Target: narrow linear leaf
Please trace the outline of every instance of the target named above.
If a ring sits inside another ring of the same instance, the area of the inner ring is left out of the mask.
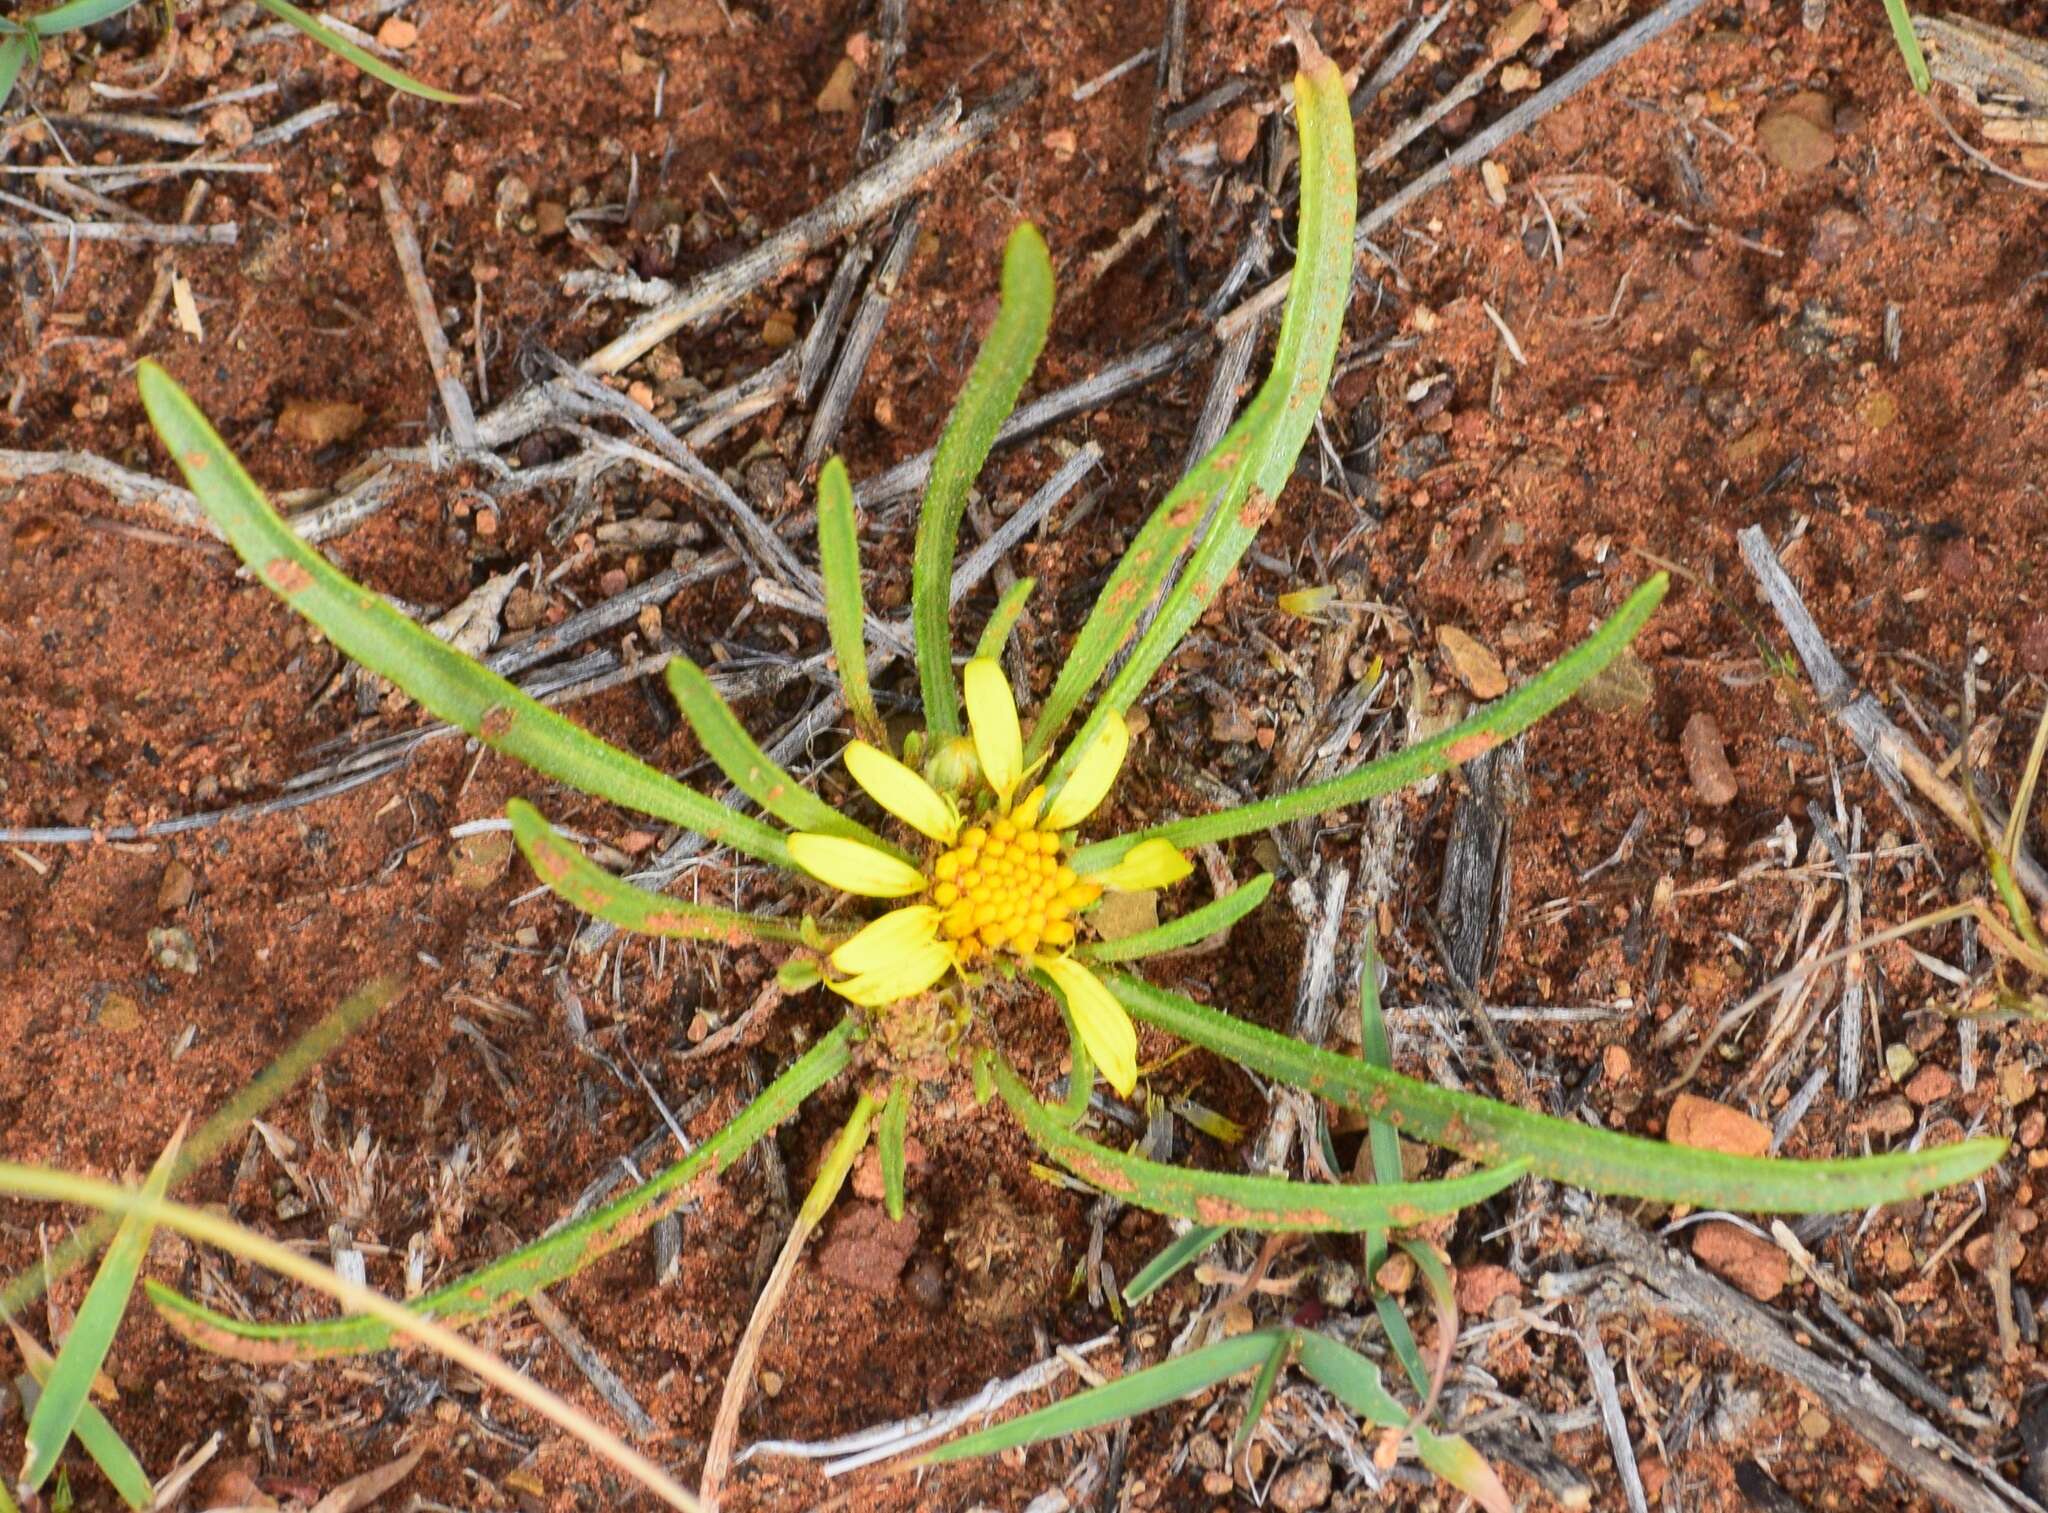
[[[329,28],[313,16],[284,0],[255,0],[260,7],[302,32],[323,47],[384,84],[403,93],[443,104],[468,104],[474,97],[450,92],[431,86],[392,66]]]
[[[1175,1238],[1134,1275],[1124,1290],[1125,1301],[1135,1307],[1229,1233],[1229,1226],[1197,1224]]]
[[[1392,1071],[1391,1045],[1380,1003],[1378,977],[1379,960],[1374,927],[1368,926],[1361,976],[1360,1001],[1361,1057],[1368,1064]],[[1371,1296],[1392,1350],[1418,1394],[1428,1394],[1432,1379],[1399,1301],[1374,1283]],[[1397,1130],[1390,1121],[1375,1116],[1368,1121],[1368,1143],[1374,1181],[1399,1182],[1405,1175]],[[1383,1229],[1367,1230],[1362,1239],[1367,1277],[1376,1279],[1389,1256],[1389,1236]]]
[[[974,655],[977,659],[999,659],[1011,633],[1035,585],[1035,578],[1025,577],[1015,581],[999,600],[985,626]]]
[[[98,24],[134,6],[140,0],[69,0],[69,2],[37,14],[13,18],[37,36],[45,37]]]
[[[150,1507],[154,1499],[154,1485],[132,1450],[89,1398],[81,1406],[73,1434],[129,1507],[138,1509]],[[10,1320],[9,1324],[27,1367],[29,1379],[39,1385],[47,1382],[55,1362],[33,1338]],[[109,1228],[118,1228],[119,1220],[109,1216]],[[0,1503],[0,1513],[5,1513],[12,1503]],[[4,1479],[0,1479],[0,1494],[5,1492]]]
[[[902,1221],[905,1203],[906,1135],[910,1098],[911,1083],[908,1075],[898,1075],[893,1081],[877,1127],[876,1138],[884,1189],[885,1210],[890,1221]]]
[[[1660,572],[1641,584],[1598,630],[1540,674],[1449,731],[1327,781],[1214,814],[1175,821],[1081,848],[1071,859],[1076,871],[1086,874],[1110,867],[1144,839],[1163,838],[1184,849],[1259,831],[1398,790],[1476,758],[1523,731],[1560,706],[1623,649],[1657,608],[1669,586],[1668,576]]]
[[[1262,874],[1224,896],[1154,928],[1113,940],[1090,941],[1072,953],[1086,960],[1105,963],[1135,960],[1194,945],[1229,927],[1261,904],[1270,892],[1274,882],[1273,874]]]
[[[1278,1383],[1280,1374],[1292,1353],[1293,1341],[1288,1334],[1282,1333],[1276,1338],[1247,1399],[1239,1428],[1233,1437],[1232,1454],[1241,1454],[1256,1432],[1267,1406]]]
[[[23,69],[35,51],[35,39],[24,33],[6,36],[0,43],[0,107],[4,107]]]
[[[583,912],[634,933],[680,939],[707,940],[735,946],[750,940],[802,944],[801,922],[705,906],[638,887],[603,870],[549,824],[532,805],[515,798],[506,805],[515,840],[536,875],[549,890]]]
[[[1049,976],[1039,972],[1036,978],[1059,1006],[1069,1037],[1070,1047],[1067,1097],[1054,1113],[1064,1128],[1072,1128],[1086,1115],[1093,1094],[1096,1072],[1094,1060],[1081,1033],[1065,991]]]
[[[486,1316],[580,1271],[630,1241],[691,1198],[695,1181],[705,1173],[721,1173],[850,1063],[854,1026],[849,1020],[820,1040],[739,1114],[686,1157],[650,1181],[594,1213],[407,1305],[411,1310],[433,1319],[456,1320]],[[394,1329],[384,1320],[359,1315],[295,1324],[269,1324],[241,1320],[210,1310],[161,1285],[145,1281],[147,1295],[174,1331],[205,1348],[259,1365],[388,1349]]]
[[[818,481],[818,542],[829,633],[845,701],[861,736],[885,751],[889,749],[888,734],[877,709],[868,677],[864,627],[865,612],[854,495],[847,468],[836,454],[825,462]]]
[[[1486,1163],[1526,1157],[1534,1174],[1602,1194],[1754,1212],[1832,1212],[1895,1202],[1969,1180],[1997,1162],[2008,1146],[2002,1138],[1978,1138],[1939,1148],[1847,1159],[1808,1161],[1741,1157],[1683,1147],[1543,1116],[1494,1100],[1444,1089],[1313,1047],[1125,975],[1104,972],[1103,981],[1134,1017],[1261,1074],[1301,1087],[1346,1109],[1384,1117],[1405,1133]]]
[[[768,813],[793,829],[839,836],[860,841],[901,858],[902,851],[824,801],[789,774],[762,750],[700,668],[686,657],[677,656],[667,665],[666,676],[670,690],[703,748],[730,781]]]
[[[1240,1373],[1261,1366],[1278,1341],[1285,1345],[1287,1331],[1267,1329],[1231,1337],[1085,1391],[1014,1420],[964,1436],[921,1457],[922,1463],[947,1463],[999,1453],[1018,1446],[1035,1445],[1125,1420],[1189,1396]]]
[[[1142,611],[1158,601],[1158,612],[1046,780],[1055,794],[1107,711],[1125,712],[1219,592],[1273,509],[1291,474],[1328,386],[1351,288],[1357,189],[1352,123],[1342,74],[1302,31],[1296,34],[1302,60],[1295,78],[1296,123],[1300,142],[1299,249],[1268,380],[1236,426],[1160,507],[1110,581],[1047,701],[1028,756],[1041,754],[1126,639]],[[1201,530],[1185,569],[1159,602],[1158,585],[1196,529]]]
[[[1528,1163],[1515,1161],[1461,1177],[1423,1183],[1362,1187],[1330,1186],[1195,1170],[1155,1162],[1106,1147],[1070,1131],[1026,1086],[1004,1058],[989,1054],[998,1092],[1030,1136],[1058,1163],[1095,1187],[1135,1206],[1209,1223],[1278,1231],[1354,1231],[1372,1225],[1395,1228],[1453,1212],[1490,1197],[1523,1176]]]
[[[1885,8],[1896,43],[1906,64],[1914,89],[1921,94],[1927,94],[1932,88],[1931,74],[1910,14],[1904,0],[1884,0]]]
[[[959,524],[970,492],[1003,421],[1010,415],[1043,347],[1054,302],[1054,274],[1043,236],[1027,221],[1012,231],[1005,249],[999,314],[958,397],[935,452],[920,513],[913,558],[913,628],[927,727],[940,740],[960,733],[959,692],[952,664],[950,592]]]
[[[124,1315],[155,1226],[150,1221],[131,1215],[120,1224],[49,1374],[27,1428],[24,1467],[19,1482],[25,1493],[39,1490],[55,1467],[79,1420],[94,1379],[104,1363]],[[184,1136],[182,1125],[151,1169],[142,1191],[151,1200],[160,1200],[167,1189]]]
[[[720,804],[608,745],[438,639],[348,578],[298,538],[277,514],[193,401],[161,367],[147,358],[138,365],[137,382],[152,423],[205,509],[257,577],[318,628],[345,654],[400,687],[430,713],[463,729],[491,747],[583,792],[688,828],[761,860],[794,870],[783,835],[772,827]]]

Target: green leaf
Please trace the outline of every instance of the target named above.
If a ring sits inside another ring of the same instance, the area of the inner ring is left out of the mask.
[[[1352,125],[1341,73],[1309,43],[1294,82],[1301,168],[1297,258],[1269,378],[1235,425],[1157,509],[1112,574],[1040,713],[1026,753],[1027,762],[1043,754],[1129,636],[1142,612],[1157,601],[1166,576],[1197,531],[1192,556],[1134,649],[1046,781],[1054,793],[1108,711],[1125,712],[1222,588],[1281,494],[1311,428],[1330,378],[1351,286],[1357,194]]]
[[[325,633],[342,652],[404,690],[430,713],[467,731],[491,747],[574,789],[691,829],[761,860],[795,870],[781,832],[698,793],[598,739],[413,623],[379,597],[351,581],[298,538],[278,515],[188,395],[154,361],[138,364],[137,382],[153,425],[205,509],[255,576]]]
[[[923,1463],[947,1463],[998,1453],[1012,1448],[1042,1443],[1125,1420],[1202,1391],[1241,1372],[1257,1368],[1268,1358],[1276,1342],[1287,1344],[1289,1331],[1269,1328],[1230,1337],[1090,1389],[1009,1422],[997,1424],[954,1441],[920,1457]]]
[[[723,1172],[775,1126],[792,1115],[807,1098],[849,1065],[855,1026],[847,1020],[824,1037],[715,1134],[655,1178],[603,1208],[413,1302],[408,1307],[434,1319],[469,1319],[487,1316],[584,1269],[641,1234],[691,1198],[699,1176]],[[377,1318],[353,1316],[284,1325],[245,1321],[212,1311],[159,1284],[145,1281],[147,1295],[173,1330],[202,1347],[258,1364],[373,1352],[390,1347],[394,1331]]]
[[[475,97],[448,92],[426,84],[390,65],[335,32],[311,15],[285,0],[255,0],[260,7],[297,29],[328,50],[384,84],[403,93],[443,104],[469,104]]]
[[[986,624],[974,654],[976,658],[998,659],[1035,584],[1035,578],[1026,577],[1016,580],[1000,599]]]
[[[911,1080],[908,1075],[899,1074],[893,1081],[877,1129],[876,1137],[884,1189],[885,1209],[890,1220],[899,1222],[903,1218],[905,1199],[906,1132],[910,1100]]]
[[[35,41],[31,36],[23,33],[6,36],[0,43],[0,107],[4,107],[22,70],[35,52]]]
[[[1274,884],[1273,874],[1263,874],[1220,898],[1158,926],[1114,940],[1091,941],[1075,949],[1073,955],[1092,962],[1115,962],[1142,959],[1197,943],[1230,926],[1264,901]]]
[[[1013,230],[1004,252],[1000,311],[959,396],[935,451],[920,514],[913,555],[913,626],[927,729],[939,738],[960,734],[959,692],[952,662],[950,591],[959,525],[969,492],[1004,420],[1009,416],[1044,344],[1054,301],[1054,275],[1044,239],[1028,221]]]
[[[134,6],[140,0],[69,0],[69,2],[37,14],[14,18],[30,31],[44,38],[63,32],[91,26],[110,18]],[[4,91],[0,91],[0,98],[4,98]]]
[[[667,685],[705,751],[733,785],[791,829],[839,836],[863,842],[907,861],[905,854],[804,787],[761,749],[695,662],[678,655],[666,666]]]
[[[1079,849],[1070,860],[1076,871],[1085,874],[1111,866],[1142,840],[1159,836],[1185,849],[1274,827],[1401,789],[1473,759],[1527,729],[1564,702],[1623,649],[1656,609],[1668,587],[1668,576],[1659,572],[1639,586],[1597,631],[1534,678],[1449,731],[1321,783],[1215,814],[1174,821]]]
[[[1363,1237],[1365,1265],[1375,1310],[1387,1334],[1390,1347],[1419,1394],[1428,1393],[1431,1379],[1400,1303],[1377,1285],[1376,1278],[1389,1255],[1387,1231],[1370,1229]],[[1361,1056],[1365,1063],[1392,1071],[1391,1047],[1380,1005],[1377,973],[1379,964],[1374,926],[1368,926],[1361,976],[1360,999]],[[1400,1182],[1405,1176],[1397,1130],[1389,1120],[1375,1117],[1368,1120],[1368,1142],[1375,1182]]]
[[[1923,95],[1931,91],[1932,79],[1926,59],[1904,0],[1884,0],[1885,8],[1897,46],[1906,64],[1915,90]]]
[[[731,946],[753,940],[803,944],[801,921],[724,910],[640,888],[610,874],[591,861],[527,802],[512,798],[506,808],[516,842],[538,878],[551,891],[581,911],[633,933],[670,938],[717,941]]]
[[[1461,1209],[1496,1194],[1524,1174],[1528,1163],[1516,1161],[1462,1177],[1424,1183],[1366,1187],[1312,1185],[1280,1179],[1201,1171],[1154,1162],[1098,1144],[1072,1132],[1027,1088],[1005,1059],[988,1052],[997,1090],[1033,1139],[1061,1165],[1095,1187],[1135,1206],[1212,1224],[1280,1231],[1353,1231],[1370,1226],[1404,1226]]]
[[[818,541],[829,634],[847,707],[863,737],[886,752],[890,743],[869,685],[864,629],[865,615],[854,494],[844,462],[835,455],[826,461],[818,479]]]
[[[99,1467],[128,1506],[139,1509],[150,1507],[154,1500],[154,1486],[140,1462],[115,1429],[88,1397],[81,1407],[74,1433],[78,1442]],[[18,1384],[46,1382],[56,1363],[33,1338],[9,1319],[9,1326],[26,1363],[28,1375],[15,1378]],[[8,1513],[15,1508],[11,1501],[0,1501],[0,1513]],[[119,1220],[107,1214],[110,1228],[118,1227]],[[0,1477],[0,1497],[5,1495],[5,1479]],[[34,1394],[22,1392],[24,1403]]]
[[[1122,974],[1103,973],[1103,981],[1134,1017],[1259,1073],[1311,1091],[1343,1108],[1385,1117],[1403,1132],[1488,1164],[1526,1157],[1534,1174],[1596,1193],[1755,1212],[1839,1212],[1903,1200],[1968,1180],[1996,1163],[2008,1146],[2004,1139],[1980,1138],[1932,1149],[1839,1160],[1805,1161],[1741,1157],[1683,1147],[1539,1115],[1494,1100],[1444,1089],[1302,1043]]]
[[[1232,1454],[1241,1454],[1256,1432],[1265,1410],[1278,1383],[1280,1373],[1290,1356],[1294,1342],[1288,1334],[1282,1332],[1275,1340],[1247,1399],[1240,1424],[1232,1442]]]
[[[93,1380],[104,1363],[124,1315],[154,1229],[152,1222],[132,1215],[121,1221],[49,1374],[27,1428],[24,1466],[19,1481],[25,1493],[38,1491],[54,1469],[82,1414]],[[142,1189],[146,1198],[160,1201],[168,1187],[185,1133],[181,1126],[153,1167]]]
[[[1129,1281],[1124,1290],[1125,1301],[1134,1306],[1144,1300],[1231,1231],[1228,1226],[1196,1224],[1170,1242]]]

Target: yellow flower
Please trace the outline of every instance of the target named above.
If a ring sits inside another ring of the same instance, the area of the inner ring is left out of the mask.
[[[1189,874],[1191,864],[1169,842],[1145,841],[1099,877],[1083,879],[1067,864],[1065,835],[1101,805],[1123,764],[1129,745],[1128,727],[1113,710],[1103,719],[1057,794],[1040,785],[1016,797],[1027,775],[1015,696],[996,661],[977,657],[964,670],[963,685],[974,754],[990,803],[970,820],[953,800],[889,753],[859,740],[846,747],[847,772],[879,805],[934,844],[923,870],[857,839],[803,831],[790,835],[790,854],[809,875],[845,892],[871,898],[916,899],[874,920],[830,953],[833,990],[863,1006],[878,1007],[924,993],[953,970],[965,971],[983,963],[1034,968],[1060,992],[1088,1053],[1120,1095],[1132,1093],[1136,1082],[1136,1033],[1128,1015],[1100,979],[1071,954],[1077,919],[1109,889],[1155,889]]]

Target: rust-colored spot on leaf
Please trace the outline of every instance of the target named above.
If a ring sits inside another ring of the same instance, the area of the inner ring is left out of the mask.
[[[1133,1179],[1112,1165],[1093,1156],[1083,1149],[1069,1149],[1061,1157],[1074,1173],[1088,1183],[1110,1193],[1127,1194],[1135,1191],[1137,1185]]]
[[[306,1344],[295,1344],[279,1340],[246,1338],[183,1312],[159,1309],[159,1314],[172,1331],[199,1348],[249,1364],[271,1366],[309,1359],[320,1355],[336,1353]]]
[[[1473,733],[1450,743],[1446,750],[1447,759],[1455,765],[1478,758],[1500,743],[1497,734],[1482,731]]]
[[[1211,1195],[1201,1195],[1195,1200],[1196,1217],[1205,1224],[1229,1227],[1236,1227],[1253,1221],[1258,1217],[1253,1210],[1234,1201]]]
[[[1257,489],[1253,489],[1241,509],[1240,518],[1246,529],[1257,532],[1271,516],[1277,503],[1277,498]]]
[[[534,845],[530,859],[536,874],[547,884],[560,884],[570,875],[573,865],[571,858],[557,845],[549,841],[544,841]]]
[[[209,464],[209,456],[204,450],[196,449],[184,455],[183,460],[185,466],[189,471],[196,472],[203,471]]]
[[[297,562],[287,557],[279,557],[268,563],[263,569],[263,577],[277,592],[287,595],[295,594],[312,586],[312,576]]]
[[[480,724],[480,732],[485,739],[497,739],[502,737],[509,731],[514,719],[513,711],[503,706],[494,706],[484,714]]]

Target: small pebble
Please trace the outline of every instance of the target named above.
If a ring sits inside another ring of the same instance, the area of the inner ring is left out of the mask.
[[[1447,625],[1438,627],[1439,644],[1460,680],[1474,697],[1484,700],[1496,698],[1508,691],[1508,680],[1499,660],[1493,653],[1468,633],[1456,627]]]
[[[1739,1109],[1689,1093],[1680,1093],[1673,1103],[1666,1124],[1667,1139],[1673,1144],[1741,1156],[1762,1156],[1768,1152],[1772,1133],[1770,1127]]]
[[[1697,711],[1689,719],[1681,735],[1681,746],[1693,790],[1702,803],[1715,807],[1725,806],[1737,796],[1739,788],[1726,756],[1725,747],[1717,721],[1707,711]]]
[[[1930,1063],[1921,1066],[1906,1083],[1903,1092],[1914,1105],[1922,1107],[1950,1097],[1955,1090],[1956,1082],[1952,1074],[1939,1065]]]
[[[381,24],[376,34],[377,41],[382,45],[395,51],[406,51],[416,44],[419,34],[417,26],[403,17],[391,16]]]
[[[1315,1459],[1289,1467],[1273,1482],[1267,1501],[1281,1513],[1310,1513],[1325,1506],[1330,1498],[1333,1482],[1332,1470],[1327,1460]]]
[[[1700,1225],[1693,1231],[1692,1252],[1697,1259],[1734,1286],[1761,1302],[1772,1301],[1783,1291],[1790,1279],[1790,1259],[1776,1245],[1726,1221],[1711,1221]]]

